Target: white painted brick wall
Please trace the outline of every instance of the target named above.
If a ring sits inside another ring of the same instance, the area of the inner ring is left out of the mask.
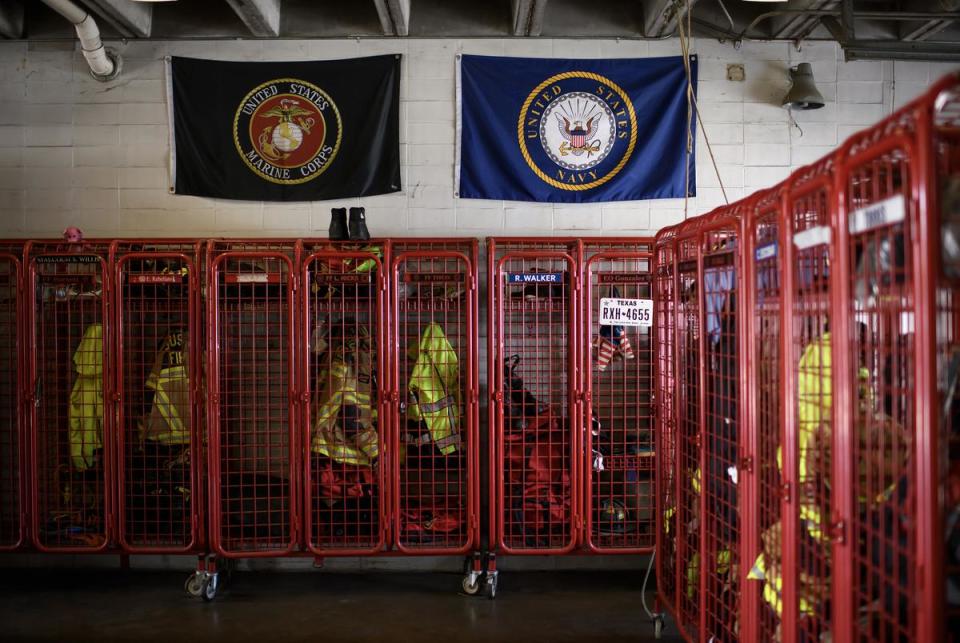
[[[552,57],[631,57],[679,55],[678,41],[509,39],[371,40],[164,42],[108,43],[122,52],[126,63],[121,79],[105,85],[92,80],[76,48],[63,43],[0,42],[0,235],[33,236],[57,234],[67,225],[78,224],[91,235],[323,235],[328,227],[331,206],[365,205],[371,230],[385,236],[456,234],[478,236],[501,234],[645,234],[684,219],[684,200],[572,205],[454,199],[455,56],[459,53]],[[328,59],[386,53],[402,53],[401,151],[404,193],[332,202],[268,204],[177,196],[168,194],[166,109],[162,57],[168,54],[237,60]],[[720,180],[731,200],[784,179],[792,169],[821,157],[857,131],[913,98],[952,66],[948,64],[866,61],[846,64],[834,43],[805,43],[800,51],[788,43],[745,42],[740,49],[704,39],[693,44],[700,61],[699,105],[706,131],[698,131],[697,169],[698,196],[687,203],[686,215],[694,216],[724,202]],[[819,89],[829,102],[822,110],[795,114],[798,129],[778,103],[788,87],[787,68],[799,62],[811,62]],[[735,62],[745,64],[745,82],[726,81],[726,65]],[[719,180],[704,143],[705,133],[714,147]]]

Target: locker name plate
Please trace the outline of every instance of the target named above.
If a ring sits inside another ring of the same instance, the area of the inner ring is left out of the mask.
[[[653,300],[647,299],[600,298],[600,314],[599,325],[604,326],[627,326],[648,327],[652,326],[653,314]]]
[[[102,259],[96,255],[43,255],[35,257],[35,262],[43,264],[74,264],[78,263],[85,264],[99,263]]]
[[[465,275],[461,273],[408,273],[403,274],[403,282],[408,283],[428,283],[457,282],[465,280]]]
[[[599,284],[632,284],[649,283],[651,279],[649,274],[643,274],[635,273],[631,274],[611,273],[601,273],[597,275]]]
[[[316,282],[324,284],[367,284],[371,282],[371,273],[316,273]]]
[[[849,214],[848,225],[850,234],[859,234],[877,228],[902,222],[906,216],[906,202],[903,194],[899,194],[865,207],[853,211]]]
[[[553,283],[560,284],[564,283],[564,273],[546,273],[536,272],[534,273],[508,273],[507,278],[507,282],[511,284],[526,283],[534,284],[543,283]]]
[[[258,284],[262,283],[271,284],[277,284],[281,283],[281,273],[249,273],[231,274],[233,273],[224,275],[224,282],[231,284]]]
[[[159,273],[150,273],[144,274],[129,274],[125,276],[130,284],[176,284],[183,281],[183,276],[177,274]]]

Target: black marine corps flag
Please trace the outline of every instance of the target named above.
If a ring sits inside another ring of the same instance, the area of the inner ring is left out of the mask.
[[[168,86],[171,126],[171,180],[175,193],[231,199],[278,201],[309,201],[380,194],[400,191],[399,129],[400,58],[398,54],[336,61],[258,63],[213,61],[175,57],[168,64]]]

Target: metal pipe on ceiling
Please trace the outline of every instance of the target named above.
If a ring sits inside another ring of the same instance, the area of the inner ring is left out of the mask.
[[[933,12],[877,11],[863,11],[852,14],[854,18],[891,21],[955,20],[959,17],[956,12]],[[796,16],[839,17],[843,13],[839,10],[776,10],[759,14],[741,32],[737,39],[742,40],[746,35],[750,31],[760,23],[768,19],[781,16],[792,15]]]
[[[45,4],[71,22],[75,27],[81,46],[82,52],[90,68],[91,74],[97,81],[106,82],[115,78],[119,75],[121,67],[121,58],[115,53],[107,50],[102,43],[99,29],[93,17],[84,9],[69,0],[42,0]]]

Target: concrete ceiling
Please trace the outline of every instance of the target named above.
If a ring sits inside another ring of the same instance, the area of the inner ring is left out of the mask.
[[[406,37],[483,37],[658,38],[677,34],[677,18],[690,13],[693,35],[735,42],[752,39],[813,40],[838,40],[849,59],[862,58],[944,60],[960,60],[960,0],[789,0],[785,2],[752,2],[744,0],[243,0],[182,0],[152,4],[123,0],[76,0],[99,18],[104,38],[148,38],[152,39]],[[0,37],[33,40],[73,39],[74,31],[65,20],[37,0],[1,0],[0,5]]]

